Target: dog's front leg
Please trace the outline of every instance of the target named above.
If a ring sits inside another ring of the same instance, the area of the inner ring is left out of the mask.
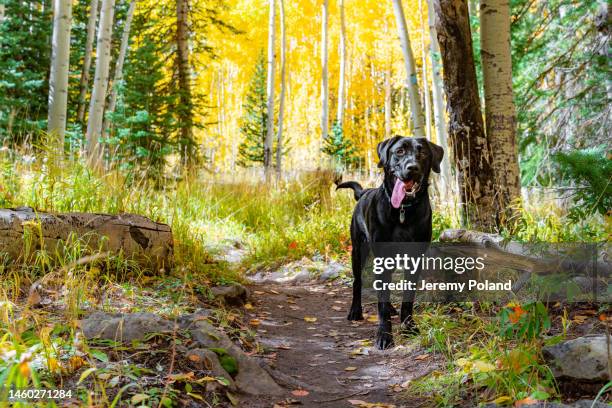
[[[400,317],[401,325],[401,331],[406,334],[418,334],[418,329],[413,318],[413,308],[416,291],[412,290],[404,290],[403,293]],[[419,271],[411,275],[409,271],[405,270],[404,273],[404,279],[407,281],[411,281],[416,284],[418,283]]]
[[[379,324],[376,341],[376,347],[381,350],[383,350],[393,346],[392,326],[391,319],[392,306],[390,300],[390,293],[386,285],[391,282],[392,270],[385,270],[381,276],[381,279],[384,285],[383,289],[377,292],[378,298],[378,316]]]

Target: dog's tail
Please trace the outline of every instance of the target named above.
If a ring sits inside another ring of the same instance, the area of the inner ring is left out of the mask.
[[[349,188],[353,190],[354,192],[354,196],[356,201],[358,201],[363,194],[363,190],[362,186],[358,183],[353,181],[347,181],[349,182],[345,182],[338,184],[336,190],[344,188]]]

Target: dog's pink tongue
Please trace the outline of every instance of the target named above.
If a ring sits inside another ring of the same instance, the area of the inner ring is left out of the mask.
[[[404,198],[406,193],[404,187],[404,183],[398,178],[396,181],[392,194],[391,201],[392,206],[395,208],[399,208]]]

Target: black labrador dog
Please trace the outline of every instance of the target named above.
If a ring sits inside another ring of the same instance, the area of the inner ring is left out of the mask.
[[[422,138],[395,136],[379,143],[377,149],[379,160],[378,166],[384,168],[384,181],[378,188],[364,189],[356,182],[346,182],[338,184],[337,189],[346,188],[353,189],[357,203],[353,214],[351,226],[353,286],[353,297],[348,320],[363,320],[361,299],[362,279],[362,271],[367,253],[363,253],[371,243],[397,242],[425,243],[425,251],[432,237],[432,214],[428,191],[428,181],[431,170],[440,173],[440,165],[444,152],[441,147]],[[377,333],[376,345],[380,350],[393,346],[391,315],[394,311],[387,292],[378,291],[378,311],[379,325]],[[412,316],[415,291],[404,291],[400,315],[403,332],[416,333],[417,329]],[[385,271],[383,280],[388,281],[393,271]]]

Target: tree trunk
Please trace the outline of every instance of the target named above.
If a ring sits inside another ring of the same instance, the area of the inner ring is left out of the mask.
[[[392,0],[401,44],[407,73],[407,87],[410,101],[413,127],[413,132],[416,137],[425,137],[424,126],[424,116],[419,94],[415,64],[410,42],[409,36],[401,0]]]
[[[109,101],[107,111],[111,113],[115,111],[117,97],[119,88],[123,80],[123,67],[129,44],[130,30],[131,24],[135,10],[136,5],[136,1],[132,0],[131,2],[125,19],[120,48],[115,67],[114,78],[111,85],[111,92]],[[105,134],[109,124],[107,119],[105,117],[102,134]]]
[[[185,164],[193,158],[193,105],[191,85],[191,68],[189,58],[189,0],[176,0],[177,23],[176,32],[177,54],[177,62],[179,94],[179,106],[177,110],[178,123],[180,131],[179,146],[183,161]]]
[[[95,168],[101,168],[103,150],[100,145],[99,139],[102,135],[102,128],[106,96],[109,79],[109,69],[111,57],[112,31],[114,11],[114,0],[102,0],[97,42],[97,53],[94,82],[90,104],[87,131],[87,141],[89,161],[91,166]]]
[[[282,148],[283,125],[284,111],[286,87],[286,42],[285,19],[284,0],[279,0],[280,12],[281,47],[280,59],[281,67],[281,85],[280,90],[279,111],[278,122],[277,139],[276,162],[276,166],[277,180],[280,181],[282,174]]]
[[[451,202],[452,192],[456,189],[455,182],[452,177],[449,144],[448,146],[445,112],[446,108],[443,93],[440,60],[440,52],[435,25],[435,18],[433,0],[428,0],[428,21],[430,37],[430,55],[432,70],[432,87],[433,105],[434,121],[436,137],[436,143],[442,147],[445,151],[446,159],[442,161],[441,166],[440,188],[443,196],[447,202]]]
[[[322,71],[321,90],[321,101],[322,105],[321,114],[321,124],[322,140],[324,140],[328,137],[329,105],[329,95],[328,72],[328,0],[323,0],[322,11],[321,47],[321,67]]]
[[[63,143],[66,127],[69,64],[70,60],[70,38],[72,18],[72,4],[71,0],[54,0],[54,11],[51,66],[49,84],[48,117],[48,133],[56,135],[59,139],[59,146],[63,146]]]
[[[392,76],[391,62],[389,62],[387,68],[384,73],[384,85],[385,97],[384,101],[385,113],[385,138],[391,137],[392,130],[392,126],[391,122],[392,118],[392,106],[391,83],[391,74]]]
[[[435,0],[436,26],[444,70],[444,79],[449,111],[449,132],[457,173],[460,192],[460,202],[462,206],[463,222],[478,230],[489,231],[494,228],[496,215],[495,204],[495,188],[493,170],[490,161],[490,150],[485,135],[477,84],[467,5],[465,0]]]
[[[428,73],[427,64],[427,54],[425,50],[425,25],[423,17],[423,12],[422,1],[424,0],[419,0],[419,9],[421,32],[422,61],[422,75],[424,96],[425,110],[425,114],[426,136],[428,140],[432,140],[431,137],[431,102]]]
[[[274,114],[275,58],[275,0],[269,0],[269,18],[267,72],[267,108],[266,135],[264,143],[264,167],[266,182],[270,182],[272,159],[272,149],[274,129]]]
[[[7,254],[9,258],[15,261],[28,261],[29,257],[35,256],[36,251],[44,249],[51,255],[62,252],[62,244],[77,239],[91,251],[109,252],[116,255],[120,254],[127,259],[131,259],[141,266],[157,272],[164,268],[167,272],[172,266],[173,258],[173,240],[171,228],[165,224],[157,223],[139,215],[127,214],[114,215],[83,213],[42,213],[26,207],[14,209],[0,209],[0,252]]]
[[[520,176],[515,132],[516,118],[512,85],[512,67],[510,37],[510,11],[509,0],[481,0],[480,8],[481,26],[481,54],[483,69],[487,139],[492,153],[491,162],[495,176],[495,188],[497,192],[497,203],[499,211],[498,223],[503,225],[512,212],[508,210],[512,201],[520,197]]]
[[[83,123],[86,103],[85,101],[89,83],[93,47],[98,10],[99,0],[91,0],[90,7],[90,12],[88,21],[83,66],[81,74],[79,89],[80,88],[77,109],[77,118],[78,122]]]
[[[340,42],[339,46],[340,56],[339,79],[338,94],[337,116],[336,120],[341,129],[343,129],[346,89],[346,55],[347,51],[346,40],[346,32],[345,9],[344,0],[339,0],[340,16]]]

